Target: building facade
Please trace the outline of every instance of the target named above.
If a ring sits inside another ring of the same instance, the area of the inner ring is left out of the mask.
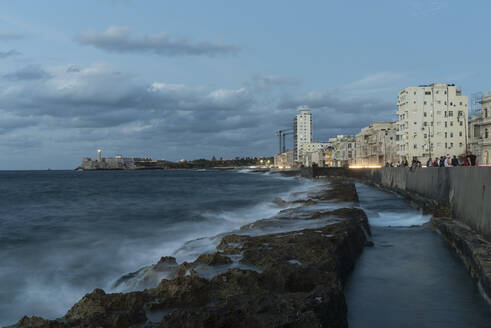
[[[333,166],[338,167],[346,167],[354,163],[355,159],[355,146],[356,144],[354,136],[346,135],[339,135],[334,138],[330,138],[329,141],[332,145],[333,150],[332,151],[332,160]]]
[[[482,108],[482,117],[481,115],[482,120],[480,128],[481,144],[481,154],[479,163],[485,165],[491,164],[491,92],[488,92],[488,96],[482,96],[481,104]]]
[[[290,168],[294,166],[294,152],[295,151],[291,150],[289,151],[280,153],[274,156],[274,166],[280,168]]]
[[[469,122],[469,150],[477,156],[479,166],[480,165],[491,165],[491,92],[488,92],[487,96],[483,95],[480,102],[482,107],[481,111],[472,116]]]
[[[299,109],[300,113],[295,116],[293,125],[294,137],[294,151],[295,161],[302,162],[302,145],[309,143],[312,143],[312,133],[313,135],[312,126],[312,115],[309,109],[304,107]]]
[[[440,83],[415,87],[408,87],[400,92],[398,98],[398,110],[397,133],[398,137],[397,144],[397,153],[400,160],[407,159],[410,163],[414,158],[424,162],[430,157],[432,158],[449,155],[462,155],[466,152],[467,138],[468,106],[468,97],[462,95],[462,91],[451,84],[444,84]]]
[[[360,131],[355,137],[356,141],[355,150],[355,164],[361,166],[382,166],[386,163],[396,164],[398,160],[397,151],[397,126],[396,122],[374,122]]]

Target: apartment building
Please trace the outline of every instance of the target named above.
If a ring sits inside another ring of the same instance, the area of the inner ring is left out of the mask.
[[[333,150],[332,158],[333,166],[339,167],[343,167],[348,166],[354,162],[355,158],[355,137],[348,135],[339,135],[334,138],[330,138],[329,141],[332,144]]]
[[[294,136],[294,151],[295,161],[302,162],[302,144],[312,143],[312,115],[309,109],[305,107],[299,108],[300,113],[295,116],[293,124]]]
[[[462,95],[462,91],[453,84],[445,84],[439,83],[406,88],[399,93],[398,100],[397,142],[397,153],[400,160],[406,159],[410,162],[414,157],[424,162],[429,156],[433,158],[446,155],[463,155],[466,150],[468,113],[468,97]]]
[[[481,142],[481,152],[480,163],[487,165],[491,164],[491,92],[488,92],[488,96],[482,96],[481,104],[482,106],[482,120],[480,128]]]
[[[488,95],[483,95],[480,102],[482,107],[481,111],[475,115],[472,116],[469,122],[469,127],[468,131],[469,137],[469,150],[477,156],[478,164],[483,165],[491,165],[491,92],[488,92]]]
[[[375,122],[364,128],[355,136],[356,143],[355,146],[355,164],[362,166],[371,166],[378,165],[383,166],[386,162],[396,164],[398,160],[397,151],[397,122]]]

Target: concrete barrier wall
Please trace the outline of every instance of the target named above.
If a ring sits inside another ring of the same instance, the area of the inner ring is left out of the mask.
[[[491,242],[491,167],[458,167],[456,168],[419,168],[413,171],[408,168],[357,169],[331,168],[314,168],[311,172],[313,176],[342,176],[369,181],[406,194],[425,198],[443,204],[449,204],[452,217],[465,223],[482,235]]]

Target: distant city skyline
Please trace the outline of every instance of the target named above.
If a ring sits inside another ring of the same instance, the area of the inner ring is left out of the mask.
[[[396,121],[398,92],[408,87],[434,83],[454,83],[467,95],[491,90],[489,57],[491,46],[481,36],[486,30],[491,3],[484,1],[397,1],[307,2],[264,1],[232,2],[228,1],[188,2],[137,1],[133,0],[50,1],[49,6],[39,1],[18,0],[0,3],[0,169],[72,169],[79,165],[82,157],[91,156],[100,148],[109,156],[117,154],[171,160],[199,158],[274,155],[279,145],[273,131],[290,127],[299,106],[307,105],[315,118],[313,126],[315,140],[326,140],[339,134],[355,134],[373,121]]]

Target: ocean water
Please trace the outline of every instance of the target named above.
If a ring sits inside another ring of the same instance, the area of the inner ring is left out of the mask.
[[[123,275],[156,262],[164,255],[176,256],[178,262],[194,260],[201,252],[213,251],[216,241],[213,236],[232,231],[245,224],[273,216],[283,209],[272,202],[275,197],[291,200],[307,197],[307,193],[319,190],[323,184],[309,180],[254,173],[223,171],[131,171],[84,172],[70,171],[37,171],[13,172],[0,172],[0,278],[0,327],[15,323],[24,315],[38,315],[47,318],[60,317],[86,293],[100,287],[109,292],[116,291],[115,282]]]

